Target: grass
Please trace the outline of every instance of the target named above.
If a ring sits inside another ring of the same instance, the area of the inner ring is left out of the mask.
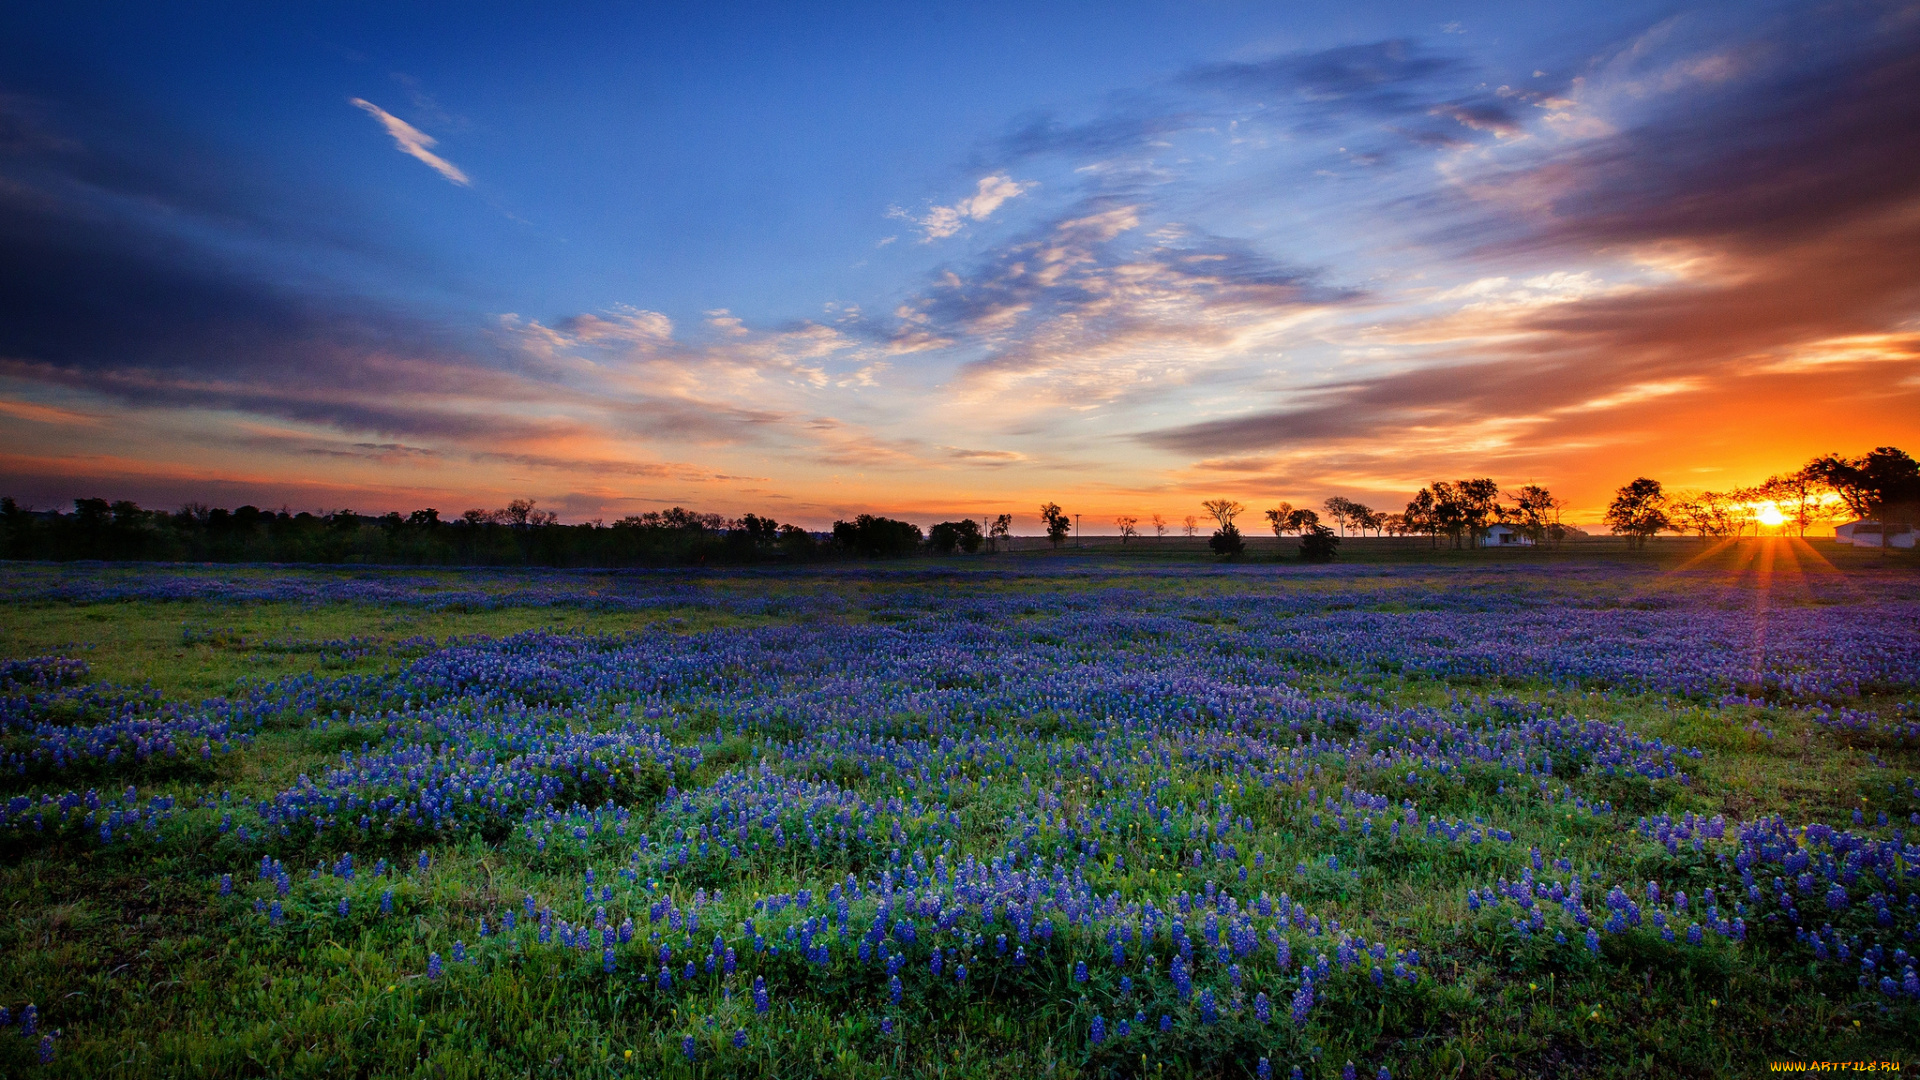
[[[982,952],[966,989],[916,975],[901,1006],[887,1003],[884,976],[843,956],[823,975],[790,956],[748,956],[741,926],[754,899],[902,869],[875,852],[791,849],[618,882],[615,912],[642,913],[657,896],[725,888],[722,931],[778,992],[768,1014],[755,1013],[744,978],[655,993],[645,970],[603,974],[597,950],[498,947],[440,980],[425,977],[425,962],[531,893],[579,918],[585,871],[626,863],[634,834],[676,828],[647,781],[613,789],[630,831],[571,844],[453,831],[430,840],[430,869],[411,869],[415,840],[309,836],[251,847],[211,827],[221,804],[270,799],[383,735],[366,722],[317,725],[332,709],[273,717],[244,750],[176,764],[119,762],[61,775],[36,770],[0,781],[0,798],[134,784],[190,802],[152,838],[103,847],[84,836],[0,839],[0,1005],[37,1004],[43,1028],[61,1030],[52,1064],[37,1065],[34,1040],[0,1032],[0,1074],[64,1076],[1245,1076],[1267,1055],[1280,1075],[1336,1076],[1347,1059],[1403,1077],[1751,1075],[1774,1059],[1914,1062],[1920,1011],[1858,986],[1852,968],[1815,962],[1806,945],[1754,915],[1750,939],[1682,949],[1639,931],[1607,936],[1602,954],[1514,932],[1509,915],[1468,910],[1466,891],[1521,874],[1530,848],[1609,882],[1723,889],[1732,871],[1707,853],[1669,852],[1633,829],[1642,813],[1848,824],[1852,813],[1914,814],[1920,758],[1913,745],[1830,729],[1789,696],[1757,705],[1623,686],[1502,675],[1443,678],[1263,654],[1275,629],[1349,610],[1395,619],[1471,608],[1476,599],[1659,614],[1662,596],[1706,611],[1892,610],[1887,635],[1913,640],[1914,560],[1796,547],[1793,573],[1757,545],[1559,552],[1451,552],[1351,541],[1334,571],[1252,559],[1238,567],[1197,560],[1184,542],[1147,543],[866,570],[710,573],[642,582],[692,587],[669,604],[617,609],[527,594],[637,588],[631,576],[241,568],[1,567],[0,658],[79,656],[96,682],[150,686],[165,700],[191,704],[289,676],[397,678],[427,649],[403,643],[548,632],[568,638],[711,641],[784,629],[864,628],[930,641],[968,619],[995,633],[1021,631],[1036,664],[1098,664],[1105,640],[1139,658],[1195,653],[1285,665],[1290,687],[1308,699],[1386,710],[1539,703],[1699,751],[1687,783],[1587,773],[1554,781],[1617,812],[1599,816],[1538,795],[1539,776],[1490,760],[1410,785],[1359,758],[1325,758],[1320,772],[1263,788],[1223,761],[1135,754],[1125,775],[1088,770],[1111,739],[1098,716],[1072,710],[1001,712],[980,722],[1007,756],[945,757],[929,713],[903,711],[888,730],[970,784],[941,800],[909,761],[821,748],[822,729],[691,697],[661,720],[666,736],[703,757],[676,785],[689,793],[759,761],[879,799],[913,790],[960,816],[951,829],[910,814],[907,848],[988,857],[1019,847],[1019,814],[1082,820],[1095,803],[1151,784],[1162,804],[1225,801],[1252,822],[1235,861],[1185,865],[1187,845],[1140,830],[1110,834],[1086,871],[1106,891],[1171,907],[1173,894],[1211,881],[1244,897],[1286,891],[1318,916],[1423,954],[1420,983],[1379,990],[1336,972],[1309,1027],[1196,1024],[1180,1005],[1176,1030],[1090,1044],[1089,1017],[1123,1017],[1113,968],[1070,982],[1071,942],[1018,971]],[[420,592],[477,588],[506,598],[488,610],[346,599],[60,599],[61,584],[109,577],[133,585],[161,575],[256,582],[396,581]],[[1482,820],[1515,842],[1418,846],[1312,823],[1321,797],[1345,784],[1419,801],[1419,816]],[[251,910],[261,850],[283,857],[294,881],[278,925]],[[345,850],[410,869],[349,887],[305,871]],[[1846,704],[1881,717],[1905,715],[1920,672],[1905,687],[1876,687]],[[570,726],[612,731],[621,701],[595,700]],[[946,660],[950,686],[991,687],[1000,676]],[[1038,852],[1083,841],[1044,821],[1029,844]],[[1117,611],[1140,615],[1124,634],[1102,639],[1074,619],[1123,621]],[[1291,984],[1254,969],[1283,1015]],[[1266,861],[1243,888],[1235,878],[1257,850]],[[380,887],[394,890],[394,915],[373,911]],[[758,913],[771,941],[792,919]],[[214,895],[221,873],[234,874],[236,896]]]

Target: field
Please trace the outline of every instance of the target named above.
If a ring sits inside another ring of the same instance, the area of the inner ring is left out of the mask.
[[[0,1076],[1191,1077],[1746,1076],[1781,1061],[1920,1062],[1920,575],[1913,560],[1783,540],[1616,551],[1438,553],[1348,545],[1355,562],[1215,564],[1178,545],[761,572],[509,572],[16,564],[0,566]]]

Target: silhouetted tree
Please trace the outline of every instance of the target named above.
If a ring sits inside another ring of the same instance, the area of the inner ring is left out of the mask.
[[[1072,532],[1072,518],[1064,513],[1058,504],[1049,502],[1040,507],[1040,514],[1048,540],[1057,549]]]
[[[1617,535],[1626,535],[1633,546],[1643,548],[1648,538],[1668,527],[1667,502],[1660,482],[1642,477],[1618,489],[1604,517],[1612,532]]]
[[[1808,467],[1836,493],[1849,510],[1861,519],[1877,520],[1886,525],[1911,525],[1920,515],[1920,463],[1898,448],[1880,447],[1858,458],[1843,458],[1831,454],[1815,460]]]
[[[1156,513],[1151,516],[1150,521],[1157,538],[1163,538],[1169,525],[1161,514]]]
[[[1124,546],[1129,539],[1138,535],[1138,517],[1122,515],[1115,518],[1115,523],[1119,530]]]
[[[979,551],[983,538],[979,524],[970,518],[955,522],[944,522],[934,525],[928,533],[928,545],[936,554],[949,555],[958,549],[970,554]]]
[[[1289,502],[1282,501],[1274,508],[1265,511],[1264,515],[1276,537],[1280,537],[1291,530],[1291,516],[1294,509]]]
[[[833,526],[833,534],[836,544],[853,553],[867,557],[903,556],[912,554],[920,547],[923,537],[918,525],[868,514],[861,514],[852,522],[836,521]]]
[[[1328,562],[1334,559],[1339,540],[1334,531],[1322,525],[1313,524],[1308,526],[1302,531],[1299,549],[1300,556],[1304,562]]]
[[[1219,529],[1214,532],[1209,540],[1209,547],[1217,555],[1230,558],[1243,554],[1245,547],[1244,540],[1236,526],[1229,520]]]

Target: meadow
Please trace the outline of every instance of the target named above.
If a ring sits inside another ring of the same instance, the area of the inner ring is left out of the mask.
[[[1751,541],[1551,552],[1398,552],[1331,565],[1214,561],[1178,548],[1038,553],[772,571],[597,572],[6,564],[0,576],[0,1076],[1193,1077],[1740,1076],[1786,1061],[1920,1062],[1920,566],[1819,543]]]

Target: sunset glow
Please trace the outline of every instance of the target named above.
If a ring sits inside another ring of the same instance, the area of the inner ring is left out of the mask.
[[[1618,484],[1645,474],[1676,490],[1734,490],[1823,454],[1920,441],[1920,18],[1899,4],[1622,4],[1563,9],[1489,2],[1443,16],[1423,5],[1215,5],[1180,11],[1010,5],[953,16],[662,7],[590,12],[242,8],[186,15],[56,4],[14,14],[0,72],[0,492],[42,508],[84,497],[362,511],[491,507],[525,496],[575,522],[682,505],[818,526],[865,509],[926,521],[1012,511],[1020,532],[1054,499],[1105,533],[1116,514],[1180,518],[1217,496],[1258,508],[1341,495],[1391,511],[1431,480],[1474,475],[1548,487],[1591,525]]]

